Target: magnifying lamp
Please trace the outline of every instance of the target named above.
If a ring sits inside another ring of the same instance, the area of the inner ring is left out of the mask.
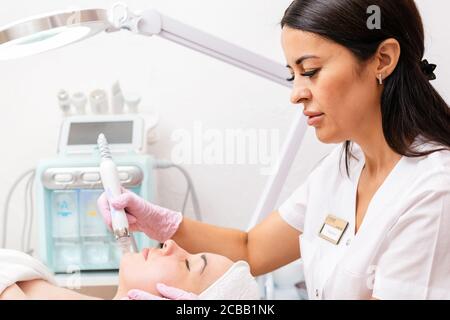
[[[153,9],[145,10],[140,13],[131,13],[125,5],[120,3],[113,6],[109,12],[103,9],[88,9],[76,11],[53,13],[16,22],[0,29],[0,60],[4,60],[28,56],[64,46],[90,37],[102,32],[113,32],[121,30],[128,30],[134,33],[148,36],[157,35],[240,68],[284,86],[291,87],[287,79],[290,75],[284,66],[269,59],[177,21],[161,14]],[[249,228],[255,225],[273,210],[292,163],[303,139],[306,129],[306,122],[299,107],[278,161],[268,181],[251,220]]]
[[[107,11],[96,9],[94,10],[85,10],[77,12],[69,12],[55,13],[51,15],[33,17],[25,20],[19,21],[4,27],[0,31],[0,60],[5,60],[23,57],[40,53],[46,51],[64,46],[87,38],[106,30],[108,27],[108,20]]]

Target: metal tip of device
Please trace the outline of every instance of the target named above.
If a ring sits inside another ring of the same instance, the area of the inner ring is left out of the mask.
[[[117,241],[118,239],[125,237],[130,237],[130,233],[128,229],[126,228],[122,228],[114,230],[114,235]]]
[[[132,238],[129,236],[124,236],[117,238],[117,243],[123,254],[131,252],[133,252],[134,248],[132,245]]]

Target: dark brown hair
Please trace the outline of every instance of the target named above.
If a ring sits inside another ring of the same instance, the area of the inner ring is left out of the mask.
[[[424,53],[424,31],[421,16],[413,0],[294,0],[287,9],[281,22],[282,27],[286,26],[319,35],[343,46],[350,50],[360,62],[365,62],[375,54],[381,42],[389,38],[394,38],[400,43],[401,53],[398,64],[392,74],[385,79],[381,102],[382,125],[384,136],[389,146],[399,154],[410,157],[417,157],[424,156],[437,151],[450,149],[450,110],[448,105],[430,83],[430,75],[423,71],[422,61]],[[370,16],[367,12],[368,6],[377,5],[381,14],[381,28],[370,29],[367,25],[367,21]],[[438,148],[419,152],[411,144],[418,135]],[[349,159],[351,155],[351,141],[346,141],[343,146],[345,153],[345,162],[348,175]]]

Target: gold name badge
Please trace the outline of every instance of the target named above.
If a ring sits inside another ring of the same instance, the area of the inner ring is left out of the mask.
[[[338,244],[348,225],[348,222],[337,217],[329,214],[326,218],[324,223],[321,228],[319,232],[319,237],[320,237],[336,245]]]

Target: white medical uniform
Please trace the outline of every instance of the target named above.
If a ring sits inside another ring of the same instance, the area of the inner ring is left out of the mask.
[[[297,189],[279,209],[281,217],[289,224],[300,231],[300,250],[304,265],[305,277],[309,299],[369,299],[373,297],[380,299],[450,299],[450,151],[441,151],[419,158],[402,157],[372,198],[362,223],[355,236],[356,195],[358,180],[365,162],[361,148],[354,143],[352,152],[359,160],[352,159],[349,166],[350,178],[346,175],[344,154],[341,159],[341,147],[338,147],[320,163],[310,175],[305,183]],[[319,232],[326,218],[330,214],[349,222],[348,227],[337,245],[319,237]],[[422,150],[432,146],[424,144]]]

